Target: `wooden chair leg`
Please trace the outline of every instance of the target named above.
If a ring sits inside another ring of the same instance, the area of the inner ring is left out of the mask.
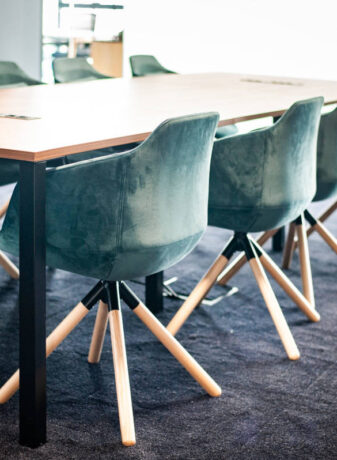
[[[121,310],[112,310],[108,313],[109,318],[113,358],[118,407],[121,435],[123,445],[128,446],[133,446],[136,442],[133,413],[131,394],[125,346],[124,334]]]
[[[323,212],[323,213],[318,219],[322,224],[336,209],[337,211],[337,199],[327,210]]]
[[[88,363],[98,363],[100,360],[102,350],[105,336],[107,327],[108,317],[108,305],[100,300],[96,318],[94,329],[92,337],[88,357]]]
[[[5,215],[8,209],[8,205],[9,207],[10,200],[8,200],[0,209],[0,219]]]
[[[315,309],[315,303],[313,285],[311,269],[309,253],[307,238],[306,229],[305,229],[303,216],[301,216],[301,224],[296,224],[296,229],[298,238],[299,250],[300,262],[301,272],[303,291],[304,296]]]
[[[201,280],[196,286],[193,290],[189,296],[168,324],[167,329],[172,335],[175,335],[193,311],[205,297],[215,283],[219,275],[222,271],[228,262],[228,260],[225,256],[220,254],[208,271]]]
[[[275,280],[284,290],[287,294],[298,306],[306,315],[310,320],[316,322],[320,320],[320,316],[318,312],[311,305],[308,301],[302,294],[293,284],[289,279],[279,268],[264,250],[253,240],[253,244],[261,254],[260,260],[264,268],[272,275]]]
[[[337,199],[336,202],[334,202],[317,220],[322,224],[336,209],[337,211]],[[317,231],[317,228],[314,224],[307,229],[307,237],[309,237],[313,232]],[[296,241],[294,247],[296,249],[298,245],[298,241]]]
[[[19,271],[18,269],[12,261],[1,251],[0,252],[0,264],[12,278],[17,279],[19,279]]]
[[[234,259],[232,263],[227,266],[223,272],[219,275],[217,283],[218,284],[223,286],[227,284],[230,279],[244,266],[247,261],[244,251],[238,257]],[[257,240],[260,246],[264,245],[275,233],[277,233],[278,229],[274,229],[263,233]]]
[[[141,302],[137,307],[133,309],[134,313],[139,317],[150,330],[190,374],[205,390],[210,396],[217,397],[221,395],[221,389],[217,384],[173,336]]]
[[[320,221],[317,221],[317,222],[314,227],[317,232],[331,248],[333,250],[337,253],[337,240]]]
[[[250,259],[249,263],[268,309],[273,321],[284,347],[288,357],[291,360],[295,360],[299,359],[300,355],[299,351],[283,314],[274,293],[266,275],[259,260],[255,256],[255,258]]]
[[[294,239],[295,235],[296,227],[295,223],[291,222],[289,226],[288,234],[286,243],[283,254],[282,268],[285,269],[289,269],[291,263],[294,250]]]
[[[87,314],[90,311],[80,302],[64,319],[54,330],[48,337],[46,341],[46,356],[48,357],[79,323]],[[19,388],[19,369],[12,376],[0,389],[0,404],[6,403],[15,393]]]
[[[120,294],[122,299],[150,330],[157,338],[191,375],[206,391],[211,396],[216,397],[221,395],[221,389],[215,382],[173,336],[159,321],[137,297],[124,282],[120,282]]]

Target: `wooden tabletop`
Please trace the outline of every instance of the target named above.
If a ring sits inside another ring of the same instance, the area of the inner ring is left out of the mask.
[[[109,146],[144,140],[153,129],[166,118],[201,112],[216,111],[220,113],[220,125],[224,125],[260,117],[281,115],[294,101],[323,95],[326,104],[337,103],[337,81],[322,81],[276,77],[214,73],[210,74],[176,75],[161,75],[130,79],[116,79],[56,85],[46,85],[0,90],[0,113],[36,117],[36,119],[28,120],[0,117],[0,157],[32,161],[39,161]]]

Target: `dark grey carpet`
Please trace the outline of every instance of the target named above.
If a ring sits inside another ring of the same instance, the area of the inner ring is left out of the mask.
[[[100,365],[89,365],[86,360],[96,310],[92,312],[48,360],[48,443],[35,451],[18,445],[18,395],[0,409],[0,458],[31,459],[82,459],[86,458],[113,459],[322,459],[337,458],[337,287],[336,283],[337,257],[318,237],[311,237],[310,245],[317,303],[322,318],[320,323],[311,324],[277,286],[276,292],[302,354],[299,362],[288,361],[248,266],[232,280],[240,289],[239,293],[210,308],[202,307],[196,310],[177,337],[223,388],[222,398],[209,398],[203,391],[125,306],[123,310],[137,439],[136,447],[127,448],[121,446],[110,343],[107,336]],[[17,284],[0,269],[0,381],[4,382],[16,368],[18,360],[17,332],[18,326]],[[93,285],[93,280],[59,271],[48,271],[47,316],[48,333]],[[176,274],[181,278],[176,286],[187,292],[193,287],[228,238],[229,233],[211,227],[200,244],[189,257],[166,273],[166,278]],[[165,311],[158,317],[165,325],[179,306],[179,301],[165,300]],[[290,274],[295,283],[300,285],[297,255]],[[337,234],[337,214],[329,220],[329,228]],[[142,286],[132,285],[139,295],[143,297]],[[222,292],[222,288],[216,287],[211,296]],[[275,260],[280,263],[280,256],[276,254]]]

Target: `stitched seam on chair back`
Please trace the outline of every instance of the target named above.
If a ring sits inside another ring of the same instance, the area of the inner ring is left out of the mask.
[[[252,228],[258,220],[260,217],[262,207],[261,207],[264,188],[265,170],[266,159],[267,143],[267,138],[269,134],[270,131],[268,130],[263,137],[263,150],[264,148],[263,155],[263,161],[262,168],[260,185],[259,202],[258,201],[255,217],[251,223],[249,227]]]
[[[122,170],[121,172],[122,178],[120,186],[120,190],[118,206],[117,221],[116,227],[117,225],[116,236],[116,248],[113,261],[112,261],[110,269],[107,278],[109,278],[113,270],[116,258],[120,250],[122,242],[123,227],[125,204],[125,199],[127,184],[127,164],[130,161],[123,161],[122,164]]]

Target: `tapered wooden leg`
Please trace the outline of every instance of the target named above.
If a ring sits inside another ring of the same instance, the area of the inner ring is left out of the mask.
[[[278,333],[280,337],[288,357],[291,360],[295,360],[299,359],[300,355],[299,351],[283,314],[273,291],[265,273],[260,262],[257,258],[251,258],[249,263],[268,309]]]
[[[132,403],[126,353],[122,318],[120,309],[109,311],[109,319],[111,335],[112,349],[117,397],[121,436],[123,445],[127,446],[131,446],[136,443],[134,423]]]
[[[228,260],[225,256],[221,254],[207,272],[201,280],[193,290],[189,296],[168,324],[167,329],[172,335],[175,335],[193,311],[205,297],[215,283],[219,275],[228,262]]]
[[[229,265],[227,265],[223,272],[219,275],[217,283],[218,284],[223,286],[227,284],[230,279],[244,266],[247,261],[244,251],[239,256],[234,259]],[[261,246],[265,244],[273,235],[277,233],[278,229],[274,229],[263,233],[257,240],[257,241]]]
[[[46,356],[48,357],[79,323],[87,314],[90,311],[80,302],[65,318],[54,330],[48,337],[46,341]],[[0,388],[0,404],[6,403],[15,393],[19,388],[19,370],[17,370],[7,382]]]
[[[1,251],[0,252],[0,264],[7,272],[11,277],[15,279],[19,279],[19,270],[11,260]]]
[[[264,268],[272,275],[275,280],[284,290],[287,294],[298,306],[306,315],[310,320],[316,322],[320,320],[320,316],[318,312],[314,309],[306,298],[302,294],[293,284],[289,279],[279,268],[273,261],[265,251],[255,242],[253,242],[254,246],[256,245],[261,254],[260,260]]]
[[[316,221],[318,222],[314,225],[314,228],[329,246],[337,253],[337,240],[328,230],[320,221]]]
[[[8,200],[0,209],[0,219],[5,215],[8,209],[8,205],[9,207],[10,200]]]
[[[315,303],[313,285],[311,269],[309,253],[306,230],[303,224],[303,216],[302,218],[302,224],[296,225],[296,229],[298,238],[301,273],[302,281],[303,293],[305,297],[315,309]]]
[[[322,224],[336,209],[337,211],[337,199],[336,202],[333,203],[317,220],[319,220]],[[308,236],[316,230],[312,225],[307,231],[307,236]]]
[[[320,223],[323,223],[336,209],[337,211],[337,201],[336,201],[317,219]],[[309,237],[313,232],[317,231],[317,227],[315,225],[311,225],[307,230],[307,237]],[[296,249],[298,245],[298,241],[296,241],[294,245],[295,250]]]
[[[102,350],[107,327],[108,317],[108,305],[100,300],[95,323],[95,324],[88,356],[88,363],[98,363],[100,360]]]
[[[283,254],[283,258],[282,265],[283,269],[287,269],[289,268],[291,263],[294,250],[294,240],[296,228],[295,222],[291,222],[289,226],[288,234],[286,243],[285,248]]]
[[[150,330],[158,339],[170,352],[190,374],[205,390],[210,396],[217,397],[221,395],[221,389],[217,384],[173,336],[141,302],[132,310],[139,317]]]

